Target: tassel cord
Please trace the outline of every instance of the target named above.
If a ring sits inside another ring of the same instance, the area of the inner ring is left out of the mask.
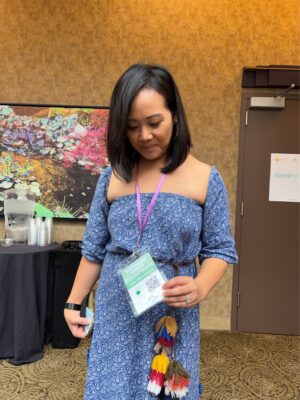
[[[174,275],[175,277],[179,276],[179,271],[180,265],[178,264],[173,264],[172,266],[174,271]],[[176,338],[174,338],[174,345],[172,349],[172,358],[175,359],[176,359]],[[171,313],[173,318],[177,321],[177,314],[176,309],[174,306]]]

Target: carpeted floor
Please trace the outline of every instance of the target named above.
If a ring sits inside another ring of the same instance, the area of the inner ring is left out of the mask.
[[[201,381],[203,388],[203,394],[200,400],[250,400],[254,399],[269,400],[292,400],[300,399],[300,337],[287,336],[237,333],[214,331],[202,331],[201,348]],[[75,349],[54,349],[50,346],[45,347],[45,355],[42,361],[18,367],[13,366],[4,361],[0,361],[0,400],[82,400],[85,380],[85,356],[89,341],[82,341],[79,347]]]

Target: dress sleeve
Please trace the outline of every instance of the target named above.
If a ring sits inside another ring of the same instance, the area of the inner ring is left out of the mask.
[[[109,240],[110,236],[108,229],[107,221],[109,209],[109,205],[106,194],[112,171],[110,167],[106,167],[99,178],[90,210],[88,220],[83,238],[83,242],[82,255],[92,262],[99,264],[103,261],[106,252],[105,247]]]
[[[202,228],[200,238],[201,250],[199,254],[200,264],[207,258],[219,258],[224,260],[230,264],[235,264],[238,260],[235,248],[234,240],[231,233],[230,222],[230,216],[227,193],[223,180],[215,167],[212,167],[211,174],[209,182],[207,195],[205,203],[203,207],[203,213]]]

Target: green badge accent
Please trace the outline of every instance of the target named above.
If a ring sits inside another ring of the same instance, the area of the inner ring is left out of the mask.
[[[143,280],[149,275],[157,270],[157,267],[154,262],[150,254],[149,253],[145,253],[126,267],[121,271],[121,275],[124,281],[124,283],[127,289],[130,289],[137,284]]]
[[[137,292],[136,290],[136,295],[140,295],[141,293],[141,291],[139,289]]]

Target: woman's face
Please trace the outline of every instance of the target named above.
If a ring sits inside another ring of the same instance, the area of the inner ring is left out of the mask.
[[[128,118],[127,137],[132,146],[140,155],[144,160],[153,161],[157,161],[159,160],[166,161],[169,146],[172,136],[174,121],[172,114],[166,106],[164,97],[155,90],[150,88],[147,88],[140,91],[133,100]]]

